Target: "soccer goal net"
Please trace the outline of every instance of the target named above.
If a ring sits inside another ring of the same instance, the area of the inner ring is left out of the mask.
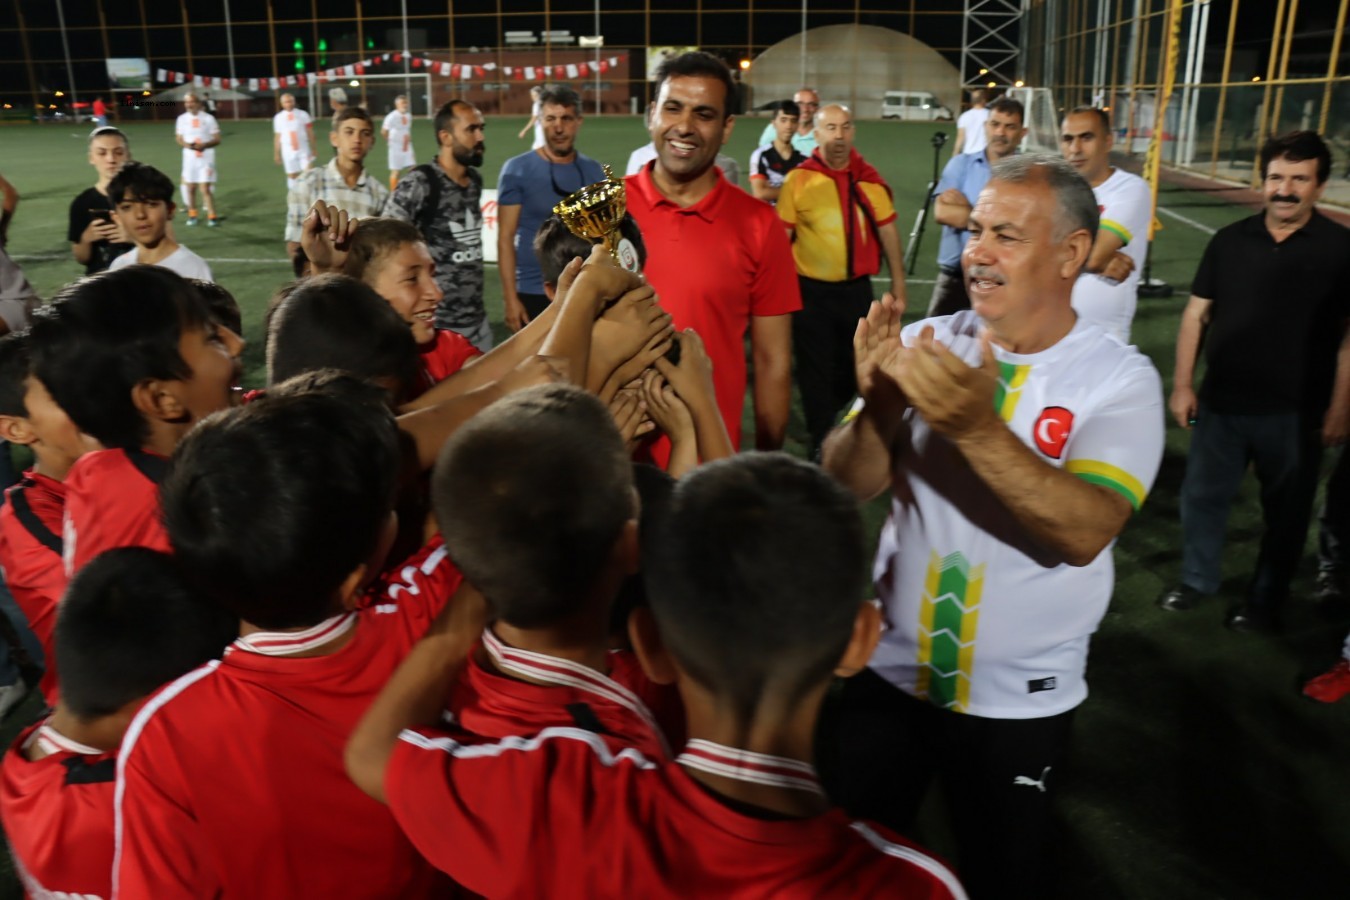
[[[362,105],[370,114],[377,126],[388,113],[394,109],[395,97],[405,94],[409,99],[411,114],[418,118],[431,118],[433,111],[431,105],[432,91],[430,74],[423,72],[406,74],[364,75],[322,82],[311,81],[309,85],[310,114],[316,118],[331,114],[332,109],[329,102],[330,91],[338,87],[346,94],[346,103]]]
[[[1054,103],[1051,91],[1047,88],[1014,87],[1007,90],[1007,96],[1022,103],[1025,109],[1027,133],[1022,142],[1021,149],[1026,151],[1056,154],[1060,152],[1059,132],[1060,124],[1058,111]]]

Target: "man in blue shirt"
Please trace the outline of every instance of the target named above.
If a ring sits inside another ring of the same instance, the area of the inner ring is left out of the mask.
[[[532,249],[536,232],[560,200],[581,187],[604,180],[602,165],[578,152],[574,144],[582,123],[581,102],[575,91],[565,87],[549,87],[541,93],[539,119],[544,135],[544,145],[505,161],[498,182],[498,255],[505,307],[505,323],[516,332],[543,311],[548,304],[539,263]]]
[[[956,154],[946,165],[935,191],[936,197],[934,218],[943,226],[938,255],[938,273],[927,316],[948,315],[970,307],[960,261],[968,235],[968,218],[973,205],[989,179],[992,165],[1015,152],[1025,134],[1023,105],[1015,100],[1003,96],[991,104],[985,126],[987,144],[982,152]]]

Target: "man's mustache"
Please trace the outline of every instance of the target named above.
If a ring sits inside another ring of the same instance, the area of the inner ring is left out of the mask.
[[[1301,202],[1299,198],[1295,196],[1285,195],[1276,195],[1271,197],[1271,202],[1283,202],[1296,203]]]

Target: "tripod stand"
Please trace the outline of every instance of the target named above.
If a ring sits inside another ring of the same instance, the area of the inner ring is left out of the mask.
[[[914,275],[918,250],[923,234],[930,207],[934,199],[936,188],[939,182],[940,164],[940,152],[947,139],[947,133],[939,131],[934,134],[930,141],[934,151],[933,162],[933,176],[927,187],[924,202],[917,214],[914,227],[910,234],[904,261],[904,268],[907,275]]]

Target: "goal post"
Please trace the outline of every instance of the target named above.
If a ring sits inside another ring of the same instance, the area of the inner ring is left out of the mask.
[[[1022,103],[1025,111],[1025,125],[1027,132],[1020,147],[1025,151],[1060,154],[1059,132],[1060,128],[1059,112],[1054,103],[1050,88],[1014,87],[1006,90],[1006,96]]]
[[[363,104],[377,124],[394,108],[394,99],[401,94],[407,94],[411,113],[417,118],[433,119],[431,75],[425,71],[405,74],[360,75],[349,78],[320,81],[312,78],[309,83],[309,113],[316,121],[326,117],[332,112],[328,102],[329,90],[340,87],[347,95],[347,103]]]

